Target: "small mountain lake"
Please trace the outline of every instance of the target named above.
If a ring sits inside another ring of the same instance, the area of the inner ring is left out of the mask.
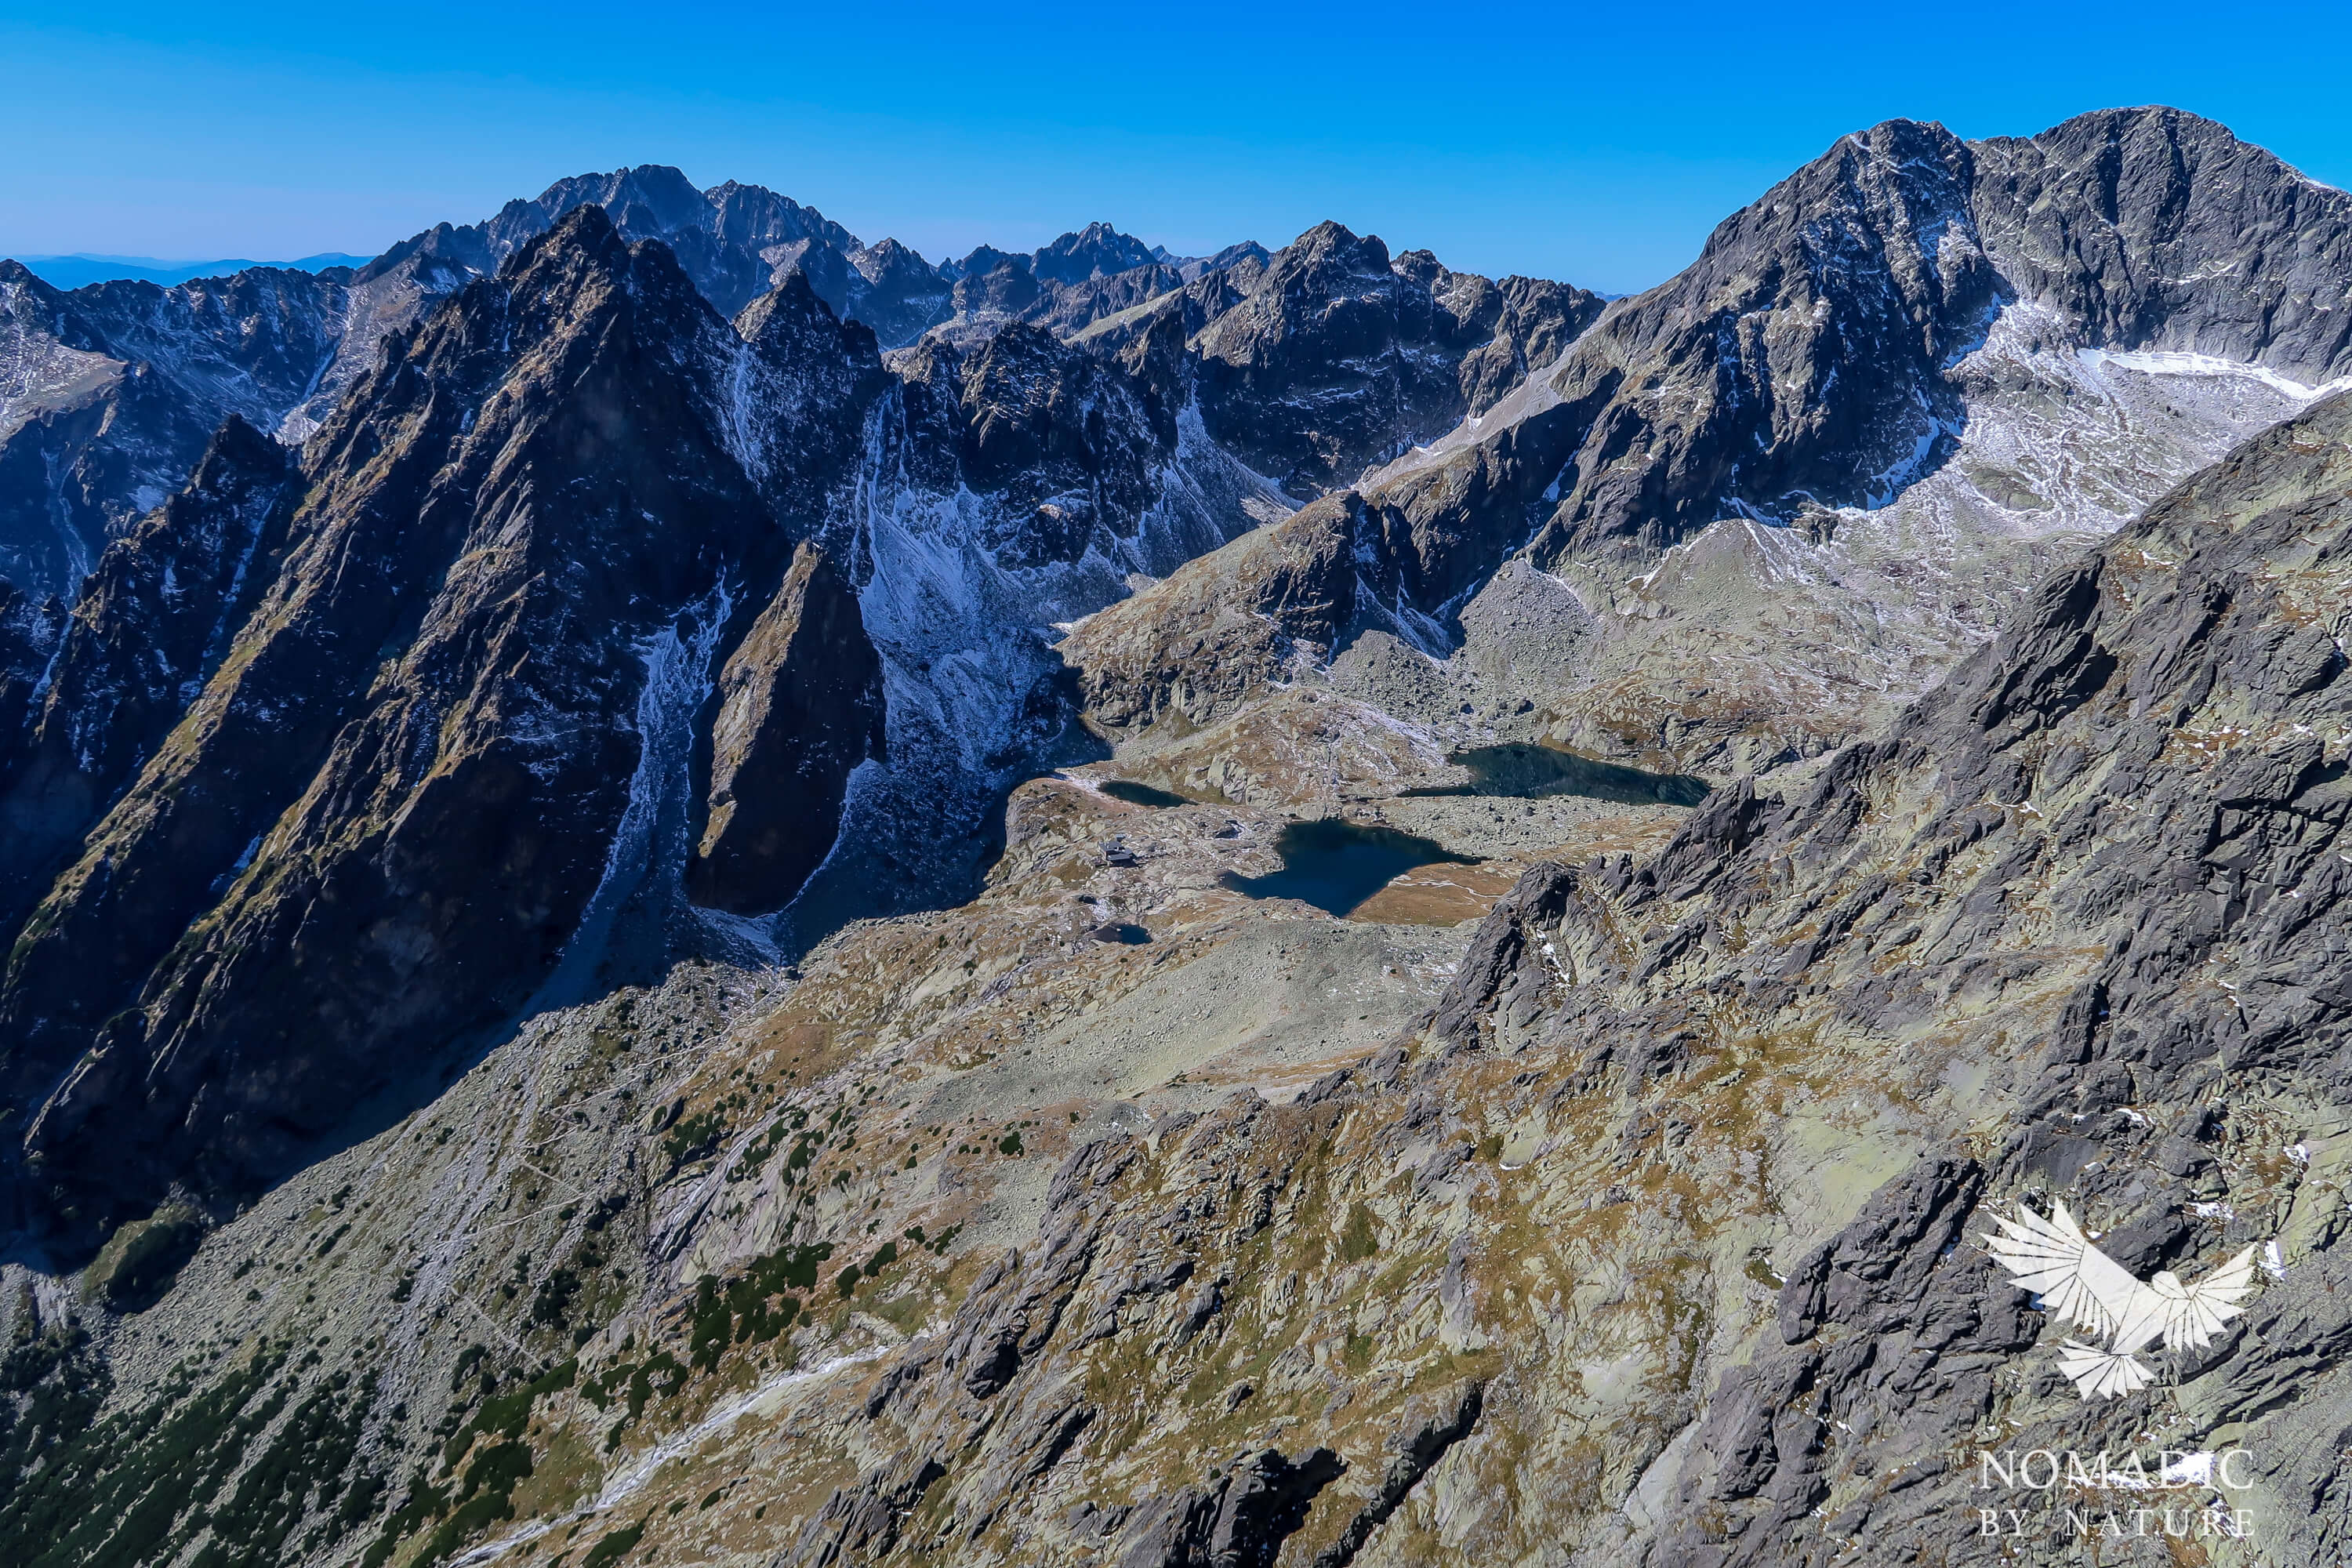
[[[1709,784],[1696,776],[1654,773],[1536,744],[1512,743],[1469,749],[1451,755],[1449,763],[1468,769],[1472,776],[1466,784],[1407,790],[1410,796],[1499,796],[1523,799],[1569,794],[1619,804],[1660,804],[1686,806],[1698,805],[1709,792]]]
[[[1244,878],[1227,872],[1223,885],[1255,899],[1297,899],[1335,916],[1344,917],[1373,897],[1401,874],[1427,864],[1478,865],[1478,858],[1451,852],[1434,841],[1385,826],[1359,825],[1337,817],[1286,824],[1273,845],[1284,862],[1282,869],[1261,877]]]
[[[1121,801],[1142,806],[1164,809],[1192,804],[1185,797],[1168,791],[1130,780],[1112,778],[1097,781],[1101,793]]]

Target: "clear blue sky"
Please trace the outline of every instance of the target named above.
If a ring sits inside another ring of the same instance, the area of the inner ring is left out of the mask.
[[[563,174],[635,163],[674,163],[704,185],[732,178],[767,184],[818,207],[870,241],[892,234],[934,258],[982,242],[1026,248],[1098,216],[1182,252],[1248,237],[1276,245],[1327,216],[1476,271],[1543,274],[1618,292],[1647,286],[1685,264],[1713,223],[1847,132],[1894,116],[1939,120],[1966,136],[2031,132],[2089,108],[2165,101],[2221,120],[2327,184],[2352,185],[2352,5],[2309,4],[1865,5],[1316,5],[1137,3],[768,5],[420,0],[392,5],[0,3],[0,253],[110,252],[189,258],[373,252],[436,220],[472,221]]]

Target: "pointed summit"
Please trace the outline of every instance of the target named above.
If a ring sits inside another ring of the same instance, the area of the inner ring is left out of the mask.
[[[1160,258],[1149,246],[1103,222],[1096,222],[1075,233],[1066,233],[1033,254],[1031,268],[1035,276],[1047,281],[1073,283],[1155,264]]]

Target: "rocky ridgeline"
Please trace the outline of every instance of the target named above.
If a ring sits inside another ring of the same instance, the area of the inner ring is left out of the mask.
[[[475,226],[437,225],[362,267],[308,273],[265,268],[167,288],[126,280],[58,291],[15,262],[0,263],[0,574],[24,592],[69,594],[110,541],[179,487],[221,421],[232,415],[291,444],[307,439],[374,364],[385,336],[414,325],[470,280],[488,277],[573,207],[600,205],[626,238],[660,240],[705,299],[730,319],[795,273],[840,317],[865,323],[887,350],[936,334],[971,352],[1008,324],[1031,324],[1065,340],[1181,292],[1192,331],[1246,295],[1274,294],[1249,312],[1276,319],[1238,331],[1212,358],[1242,369],[1295,333],[1310,340],[1248,368],[1253,392],[1210,401],[1245,447],[1263,426],[1257,399],[1316,387],[1345,430],[1311,438],[1307,481],[1319,482],[1336,454],[1347,474],[1494,401],[1599,310],[1597,297],[1557,283],[1451,274],[1421,251],[1391,270],[1382,247],[1327,225],[1270,260],[1263,247],[1243,243],[1204,259],[1173,257],[1097,222],[1026,255],[982,248],[936,266],[891,238],[869,247],[821,214],[763,188],[732,182],[698,191],[677,169],[652,165],[564,180]],[[1333,240],[1364,254],[1332,265]]]
[[[1453,432],[1351,479],[1336,465],[1324,482],[1349,488],[1348,536],[1316,592],[1338,616],[1291,641],[1314,647],[1299,668],[1457,742],[1537,738],[1664,771],[1762,772],[1866,736],[1986,638],[2057,560],[2078,554],[2176,482],[2351,371],[2352,202],[2211,123],[2166,109],[2089,114],[2033,138],[1966,143],[1938,127],[1897,121],[1851,136],[1717,227],[1692,268],[1643,295],[1612,303],[1580,336],[1540,339],[1556,356]],[[1284,664],[1174,670],[1160,650],[1217,644],[1236,617],[1297,620],[1291,578],[1203,560],[1192,572],[1234,581],[1236,593],[1206,596],[1179,582],[1137,595],[1089,626],[1068,651],[1097,711],[1125,731],[1171,710],[1172,682],[1241,697]],[[1515,668],[1541,641],[1576,646],[1526,679]],[[1545,592],[1526,567],[1558,580],[1567,592]]]

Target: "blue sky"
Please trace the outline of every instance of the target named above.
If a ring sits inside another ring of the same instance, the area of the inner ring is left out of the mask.
[[[1104,4],[959,5],[467,4],[425,0],[392,6],[0,4],[1,253],[106,252],[177,258],[373,252],[437,220],[472,221],[563,174],[637,163],[674,163],[704,185],[732,178],[767,184],[818,207],[870,241],[892,234],[934,258],[985,242],[1024,249],[1098,216],[1182,252],[1246,237],[1277,245],[1327,216],[1467,269],[1552,276],[1617,292],[1654,283],[1688,261],[1712,224],[1848,131],[1895,116],[1938,120],[1968,137],[2031,132],[2090,108],[2162,101],[2215,117],[2328,184],[2352,186],[2352,7],[2336,4],[1918,6],[1688,4],[1681,6]]]

